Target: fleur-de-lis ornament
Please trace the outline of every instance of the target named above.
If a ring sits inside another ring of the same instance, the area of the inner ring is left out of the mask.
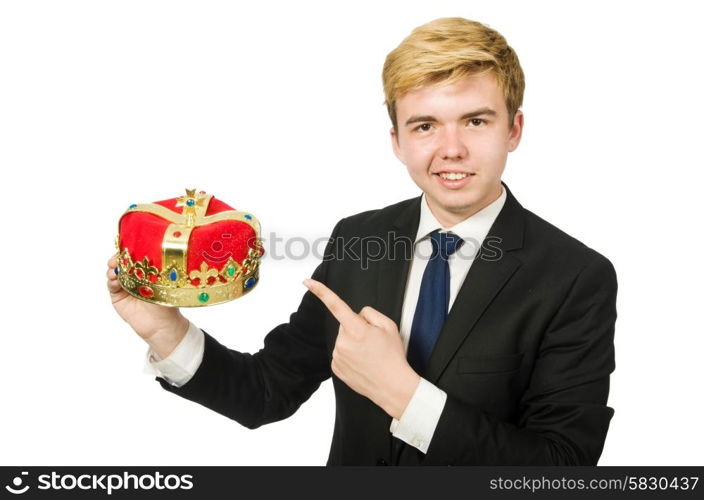
[[[205,287],[208,283],[208,279],[211,277],[217,278],[219,273],[217,269],[209,268],[206,262],[202,261],[200,266],[200,270],[193,270],[190,272],[189,277],[193,282],[194,278],[199,280],[198,287],[200,288]]]
[[[148,257],[145,256],[142,261],[139,261],[134,264],[135,272],[139,278],[144,280],[151,281],[150,276],[151,275],[158,277],[159,271],[154,265],[150,265]],[[141,271],[142,275],[140,276],[137,272],[137,270]]]

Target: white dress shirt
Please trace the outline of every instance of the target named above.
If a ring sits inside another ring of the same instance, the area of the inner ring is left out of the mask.
[[[406,351],[407,349],[424,270],[432,253],[432,244],[428,234],[435,230],[453,232],[464,240],[464,244],[449,257],[450,281],[449,307],[451,307],[481,245],[504,204],[507,195],[502,185],[502,192],[499,198],[475,214],[450,228],[444,228],[430,211],[424,194],[421,199],[419,224],[414,246],[414,255],[411,264],[405,293],[399,330]],[[426,453],[445,404],[446,393],[422,377],[400,420],[393,418],[389,431],[397,438]],[[181,387],[194,375],[202,360],[204,348],[204,333],[191,322],[185,337],[168,357],[162,360],[149,348],[144,372],[162,377],[173,386]]]

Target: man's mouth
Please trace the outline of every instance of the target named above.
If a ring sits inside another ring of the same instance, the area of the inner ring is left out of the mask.
[[[440,172],[434,175],[438,175],[444,179],[449,180],[460,180],[474,174],[467,172]]]
[[[432,175],[437,178],[437,180],[443,188],[455,190],[460,189],[472,182],[471,180],[476,174],[472,172],[464,171],[441,171],[439,172],[434,172]]]

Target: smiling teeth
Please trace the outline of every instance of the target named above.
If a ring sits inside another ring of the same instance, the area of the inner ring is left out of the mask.
[[[463,173],[441,173],[440,176],[445,179],[452,180],[457,180],[464,179],[469,174]]]

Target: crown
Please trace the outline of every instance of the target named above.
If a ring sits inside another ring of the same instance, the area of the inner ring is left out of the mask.
[[[186,189],[186,195],[152,203],[131,205],[120,218],[115,244],[118,251],[118,278],[122,288],[130,294],[145,301],[167,306],[186,307],[214,305],[238,298],[252,290],[258,282],[260,258],[263,254],[258,220],[250,213],[238,211],[204,191],[196,193],[196,189]]]

